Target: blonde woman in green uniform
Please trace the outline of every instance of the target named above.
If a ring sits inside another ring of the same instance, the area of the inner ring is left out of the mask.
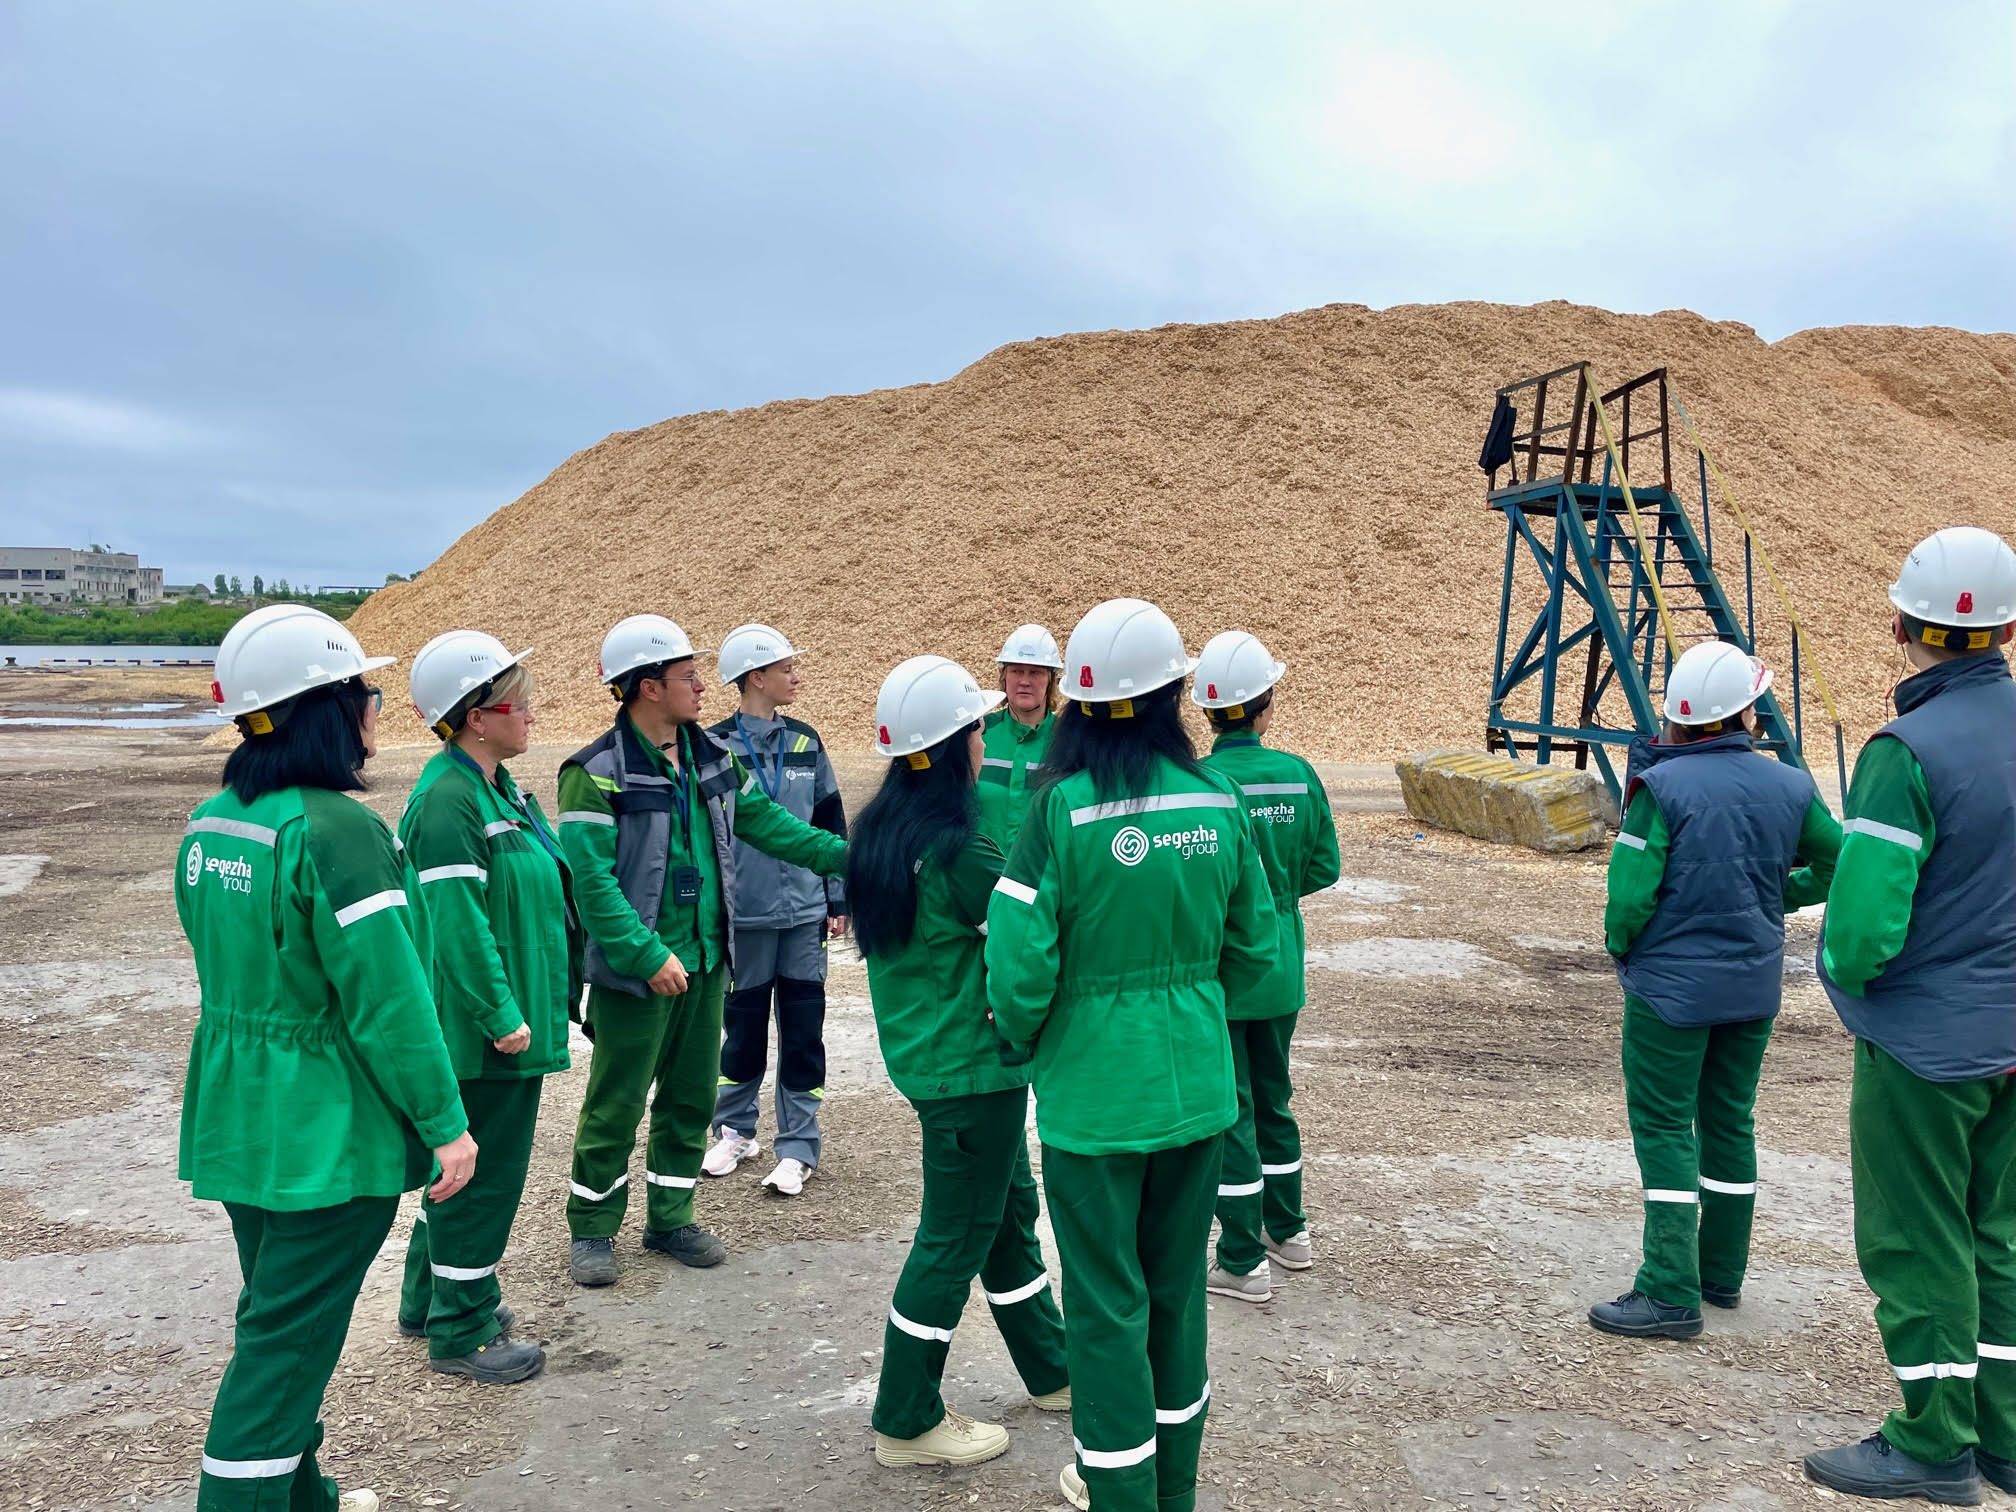
[[[988,904],[1004,863],[1000,851],[979,829],[975,786],[982,746],[981,718],[1003,695],[982,692],[966,671],[943,657],[919,656],[898,665],[884,681],[877,702],[878,753],[892,759],[880,790],[855,823],[847,876],[884,1060],[892,1080],[917,1111],[923,1142],[923,1210],[885,1325],[884,1359],[873,1415],[876,1459],[889,1466],[971,1464],[994,1458],[1009,1447],[1007,1430],[951,1411],[939,1391],[947,1355],[976,1275],[1017,1368],[1039,1409],[1070,1409],[1063,1326],[1035,1232],[1039,1201],[1027,1154],[1028,1057],[1009,1053],[987,1019],[982,952]]]
[[[484,1151],[483,1169],[457,1201],[441,1207],[424,1201],[412,1229],[400,1308],[400,1331],[428,1339],[431,1368],[490,1384],[510,1384],[535,1376],[546,1361],[543,1349],[509,1337],[513,1314],[502,1305],[497,1272],[522,1195],[545,1074],[568,1069],[569,1010],[580,994],[580,935],[570,902],[570,872],[554,832],[535,799],[518,788],[504,762],[526,752],[534,723],[527,658],[480,631],[458,630],[435,637],[416,655],[409,678],[416,712],[445,745],[423,770],[400,824],[411,896],[421,904],[438,1013],[473,1133]]]
[[[1291,1108],[1290,1044],[1305,997],[1303,924],[1299,900],[1336,882],[1340,869],[1337,839],[1327,793],[1313,768],[1300,757],[1262,744],[1274,714],[1274,688],[1286,669],[1250,632],[1226,631],[1207,642],[1192,681],[1191,700],[1202,708],[1216,735],[1206,765],[1236,782],[1269,881],[1280,940],[1279,961],[1259,992],[1229,1009],[1239,1120],[1228,1134],[1217,1206],[1221,1235],[1206,1286],[1211,1293],[1258,1304],[1272,1299],[1270,1262],[1292,1271],[1311,1268],[1313,1251],[1301,1202],[1302,1155],[1297,1124]]]
[[[1042,625],[1026,624],[1009,634],[997,658],[1005,704],[986,716],[978,794],[980,830],[1006,855],[1012,848],[1054,734],[1058,684],[1062,663],[1054,637]]]
[[[1176,701],[1191,664],[1175,626],[1152,604],[1127,598],[1097,605],[1073,631],[1065,659],[1065,711],[1047,764],[1049,771],[988,907],[987,1000],[1001,1034],[1015,1046],[1032,1046],[1045,1189],[1062,1262],[1076,1460],[1059,1477],[1068,1501],[1108,1512],[1191,1512],[1207,1399],[1205,1253],[1219,1181],[1222,1134],[1235,1123],[1237,1102],[1226,1016],[1273,971],[1280,943],[1271,893],[1235,784],[1199,764],[1182,729]]]
[[[243,1273],[232,1358],[220,1384],[203,1454],[198,1512],[289,1507],[291,1512],[372,1511],[379,1503],[369,1490],[343,1494],[317,1467],[322,1396],[336,1366],[364,1274],[390,1231],[400,1193],[423,1184],[438,1163],[430,1198],[443,1203],[468,1186],[477,1157],[414,937],[415,923],[396,837],[372,811],[350,798],[372,753],[381,694],[363,678],[393,659],[367,657],[343,625],[303,605],[273,605],[238,620],[219,648],[214,696],[243,736],[224,767],[224,790],[198,807],[187,827],[175,874],[177,911],[193,952],[202,995],[184,1091],[178,1168],[197,1198],[225,1204]]]

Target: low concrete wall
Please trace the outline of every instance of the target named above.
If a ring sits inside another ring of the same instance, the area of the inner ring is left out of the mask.
[[[1499,843],[1517,844],[1548,853],[1572,852],[1600,844],[1617,821],[1616,809],[1600,776],[1566,767],[1543,766],[1479,752],[1447,749],[1418,753],[1395,763],[1408,812],[1419,821]]]

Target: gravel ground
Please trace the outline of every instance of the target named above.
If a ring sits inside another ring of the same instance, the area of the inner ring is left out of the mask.
[[[1203,1463],[1207,1509],[1331,1507],[1791,1508],[1827,1498],[1798,1475],[1801,1452],[1872,1430],[1894,1395],[1850,1250],[1845,1120],[1849,1047],[1809,974],[1792,969],[1759,1103],[1763,1182],[1755,1268],[1742,1305],[1690,1344],[1634,1344],[1593,1334],[1582,1309],[1629,1284],[1639,1215],[1617,1071],[1619,1000],[1599,945],[1601,857],[1541,858],[1414,827],[1387,776],[1363,768],[1325,770],[1339,802],[1345,881],[1310,902],[1310,1002],[1297,1037],[1298,1085],[1318,1267],[1284,1279],[1268,1308],[1213,1301],[1213,1409]],[[331,1472],[402,1507],[513,1509],[660,1507],[1053,1508],[1069,1427],[1027,1407],[983,1308],[970,1307],[947,1377],[953,1402],[1016,1430],[1009,1456],[969,1472],[884,1472],[871,1463],[867,1422],[887,1301],[917,1207],[915,1119],[881,1074],[859,965],[843,956],[833,970],[826,1164],[795,1203],[760,1194],[761,1163],[701,1191],[702,1213],[734,1249],[720,1271],[687,1274],[621,1240],[622,1283],[589,1295],[565,1281],[562,1201],[580,1071],[550,1080],[526,1205],[503,1269],[507,1295],[552,1359],[538,1383],[502,1392],[434,1376],[392,1324],[404,1218],[367,1283],[326,1408]],[[184,731],[8,730],[0,734],[0,854],[48,857],[21,891],[0,898],[0,1011],[14,1048],[0,1092],[0,1506],[188,1508],[208,1403],[227,1353],[237,1277],[221,1212],[191,1201],[173,1173],[177,1096],[196,995],[167,880],[182,817],[212,789],[219,758]],[[373,805],[391,813],[426,752],[406,747],[377,762]],[[561,749],[541,747],[516,765],[547,796]],[[857,808],[872,774],[851,762],[841,775]],[[1816,922],[1798,918],[1793,955],[1810,954]],[[0,711],[31,694],[0,680]]]

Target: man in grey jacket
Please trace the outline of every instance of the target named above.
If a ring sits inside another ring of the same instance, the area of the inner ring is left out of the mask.
[[[760,1150],[756,1137],[773,999],[778,1032],[776,1165],[763,1184],[783,1196],[797,1196],[820,1159],[819,1106],[824,1097],[825,1061],[823,1034],[827,941],[846,930],[843,883],[782,862],[737,842],[734,973],[726,1003],[714,1142],[702,1164],[708,1176],[726,1176]],[[748,767],[770,797],[801,819],[844,838],[845,818],[837,780],[816,729],[780,712],[797,697],[796,650],[782,634],[767,625],[749,624],[729,632],[720,651],[721,676],[740,690],[739,710],[710,731]]]

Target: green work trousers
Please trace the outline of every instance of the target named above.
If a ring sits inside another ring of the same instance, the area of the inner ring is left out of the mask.
[[[502,1297],[496,1271],[505,1251],[525,1185],[544,1077],[464,1080],[458,1086],[479,1154],[473,1180],[444,1204],[436,1204],[424,1194],[410,1237],[400,1307],[401,1326],[426,1329],[432,1359],[455,1359],[473,1353],[500,1333],[494,1316]]]
[[[1040,1207],[1026,1145],[1027,1088],[913,1102],[922,1130],[923,1192],[919,1225],[896,1287],[885,1329],[884,1358],[872,1419],[875,1430],[896,1439],[914,1439],[937,1425],[946,1411],[939,1388],[949,1349],[976,1274],[1018,1372],[1032,1396],[1057,1392],[1068,1383],[1063,1321],[1050,1287],[1035,1227]]]
[[[1877,1298],[1875,1318],[1905,1405],[1883,1423],[1883,1434],[1895,1447],[1924,1462],[1947,1462],[1976,1446],[1994,1456],[2016,1460],[2016,1075],[1941,1083],[1920,1078],[1872,1042],[1857,1041],[1850,1118],[1856,1248],[1863,1276]]]
[[[647,1229],[662,1232],[694,1222],[694,1194],[715,1103],[726,971],[718,968],[689,976],[688,991],[673,997],[638,997],[597,987],[588,994],[587,1027],[594,1046],[574,1145],[567,1216],[572,1238],[612,1238],[621,1226],[627,1206],[630,1158],[649,1099],[649,1127],[646,1147]]]
[[[1669,1305],[1700,1308],[1702,1282],[1731,1291],[1739,1290],[1746,1274],[1756,1193],[1754,1100],[1773,1020],[1769,1018],[1698,1028],[1667,1026],[1643,1000],[1627,994],[1623,1024],[1622,1057],[1629,1122],[1643,1186],[1643,1262],[1633,1285],[1639,1291]]]
[[[1296,1236],[1307,1226],[1301,1202],[1302,1164],[1299,1130],[1291,1110],[1290,1044],[1298,1016],[1293,1013],[1272,1018],[1228,1021],[1239,1105],[1237,1121],[1224,1137],[1223,1165],[1215,1209],[1220,1226],[1216,1263],[1231,1275],[1248,1275],[1266,1259],[1262,1230],[1279,1242]]]
[[[234,1350],[220,1383],[205,1441],[197,1503],[200,1512],[333,1512],[339,1501],[337,1483],[321,1474],[315,1455],[324,1437],[319,1415],[326,1387],[337,1365],[361,1285],[397,1214],[396,1197],[370,1197],[327,1208],[282,1212],[227,1202],[243,1280],[236,1311]]]
[[[1043,1147],[1043,1179],[1061,1260],[1076,1461],[1098,1512],[1192,1512],[1208,1397],[1205,1255],[1221,1166],[1222,1137],[1152,1153],[1089,1156]]]

